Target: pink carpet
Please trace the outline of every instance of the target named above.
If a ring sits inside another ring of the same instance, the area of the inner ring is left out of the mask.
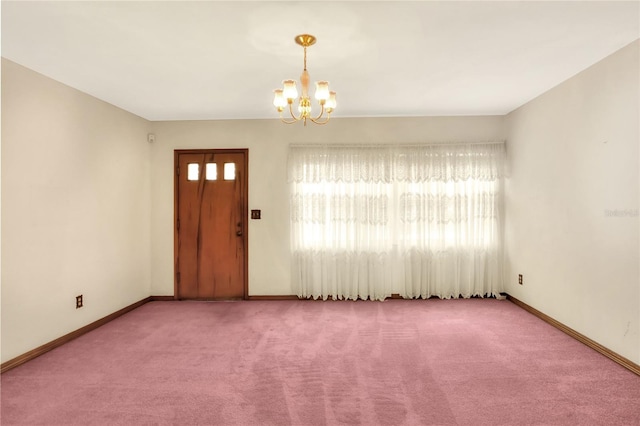
[[[249,301],[237,302],[151,302],[106,325],[1,376],[1,424],[83,425],[196,424],[243,425],[640,425],[640,378],[509,302],[490,299],[430,300],[388,300],[384,302]]]

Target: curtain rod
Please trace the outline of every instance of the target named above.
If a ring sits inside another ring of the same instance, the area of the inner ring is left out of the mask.
[[[293,148],[304,147],[315,147],[338,148],[380,148],[403,147],[416,147],[439,146],[448,146],[479,145],[491,145],[506,144],[505,139],[500,141],[472,142],[437,142],[427,143],[405,144],[323,144],[319,143],[299,144],[301,143],[288,145]]]

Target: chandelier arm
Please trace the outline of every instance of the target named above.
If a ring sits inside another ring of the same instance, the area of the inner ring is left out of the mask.
[[[330,118],[330,114],[329,113],[324,121],[320,121],[319,118],[321,117],[317,117],[316,119],[310,117],[311,121],[316,124],[321,125],[327,124],[329,122]]]
[[[294,120],[291,121],[288,121],[281,117],[280,116],[281,122],[282,122],[286,124],[294,124],[298,122]]]
[[[293,112],[293,110],[292,103],[289,103],[289,111],[291,116],[295,122],[299,121],[303,118],[302,115],[298,116],[296,116]]]
[[[321,109],[318,115],[314,118],[310,117],[313,122],[316,123],[316,120],[319,120],[323,115],[325,111],[324,104],[325,103],[320,103]]]
[[[280,118],[283,123],[288,124],[292,124],[297,123],[298,119],[297,121],[295,118],[294,116],[294,120],[291,121],[287,121],[287,120],[283,118],[282,113],[280,110]]]

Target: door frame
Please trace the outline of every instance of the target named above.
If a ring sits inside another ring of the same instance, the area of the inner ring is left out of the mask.
[[[248,289],[248,226],[249,222],[248,213],[248,172],[249,148],[234,148],[224,149],[212,148],[210,149],[174,149],[174,165],[173,169],[174,183],[174,221],[173,225],[174,235],[174,269],[173,273],[174,279],[174,300],[179,300],[178,283],[178,222],[179,182],[178,178],[179,158],[180,154],[221,154],[225,153],[242,154],[244,166],[242,171],[245,181],[241,183],[243,195],[242,205],[243,229],[243,234],[242,236],[244,257],[243,262],[243,300],[249,300]]]

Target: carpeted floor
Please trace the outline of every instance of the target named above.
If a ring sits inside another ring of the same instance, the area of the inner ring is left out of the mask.
[[[27,424],[60,425],[218,424],[223,425],[518,425],[640,425],[640,378],[509,302],[490,299],[430,300],[389,300],[382,302],[246,301],[238,302],[151,302],[106,325],[1,376],[1,425]]]

